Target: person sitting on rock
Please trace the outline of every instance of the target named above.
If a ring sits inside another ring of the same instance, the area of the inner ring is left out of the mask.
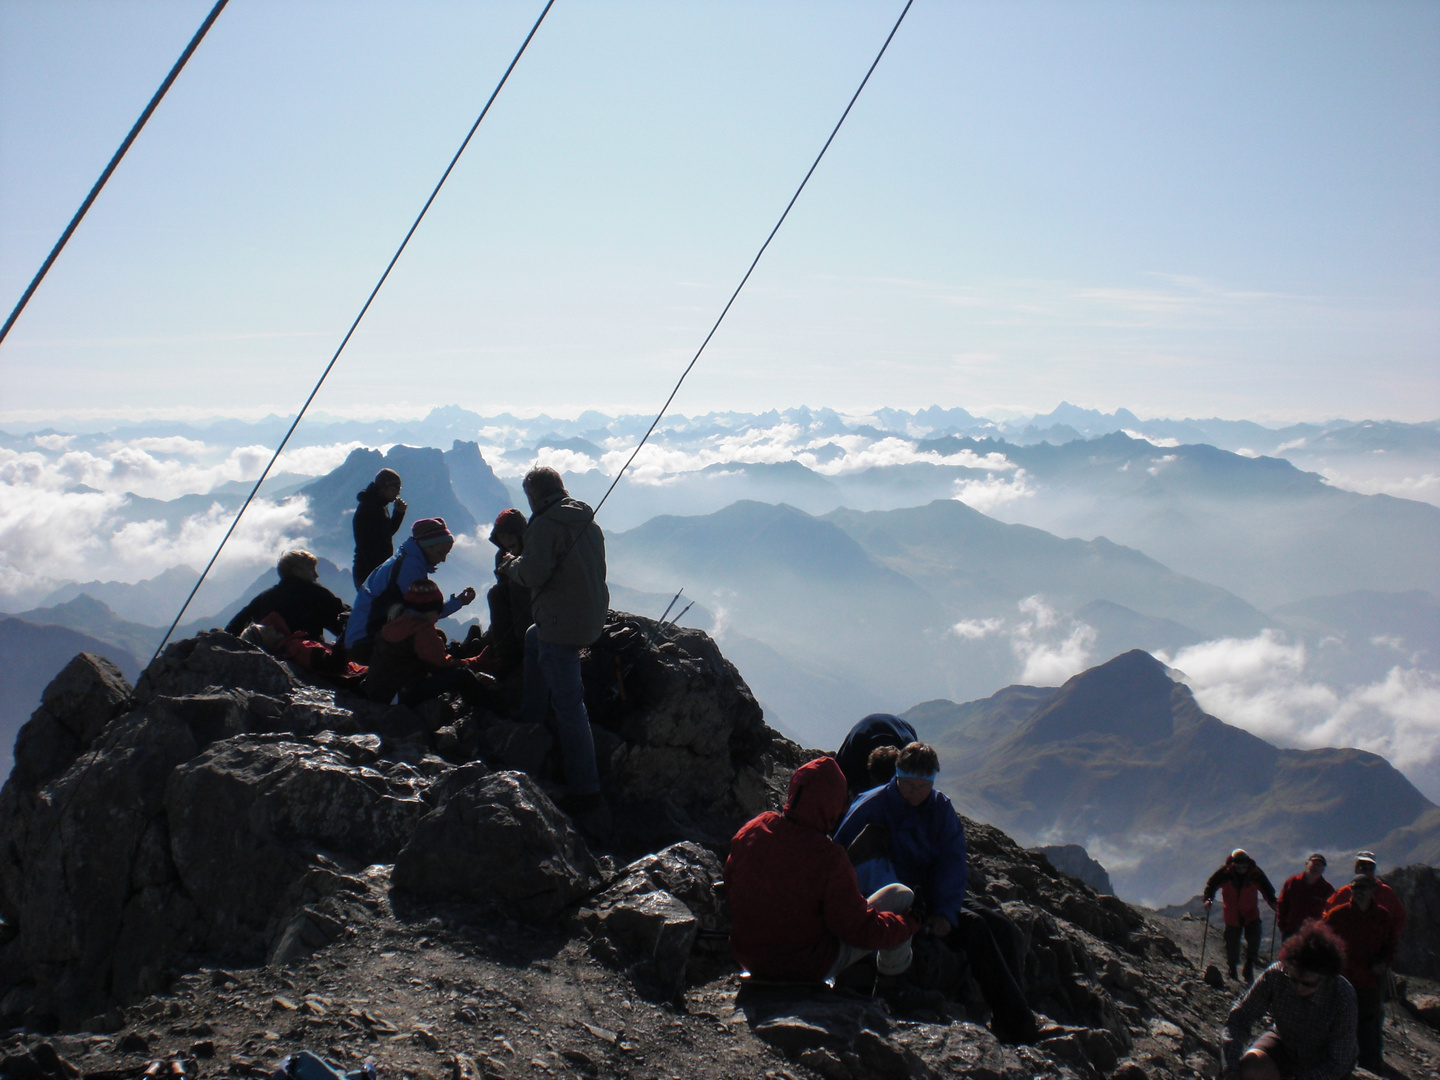
[[[1357,874],[1348,886],[1350,895],[1346,903],[1330,908],[1324,916],[1324,924],[1344,942],[1346,962],[1342,973],[1355,989],[1358,1010],[1357,1031],[1359,1065],[1378,1073],[1383,1066],[1383,991],[1396,946],[1391,915],[1376,902],[1376,881],[1372,875]]]
[[[352,571],[355,586],[358,590],[373,570],[393,555],[393,538],[403,521],[408,504],[398,496],[403,483],[399,474],[388,468],[381,468],[372,483],[357,494],[357,506],[351,523],[355,542]]]
[[[1242,932],[1247,943],[1242,977],[1247,984],[1252,980],[1258,960],[1263,927],[1259,912],[1258,897],[1262,895],[1273,911],[1278,907],[1276,895],[1268,878],[1244,849],[1236,848],[1224,864],[1208,878],[1203,894],[1207,919],[1217,890],[1221,893],[1225,943],[1229,979],[1236,980]]]
[[[496,518],[490,534],[490,541],[497,549],[495,559],[496,584],[489,589],[487,595],[490,623],[482,639],[485,647],[489,649],[488,661],[490,670],[500,678],[523,667],[526,633],[532,623],[530,590],[502,572],[501,566],[506,557],[520,556],[523,552],[527,521],[518,509],[510,508],[501,512]]]
[[[247,603],[225,626],[226,632],[238,636],[252,624],[261,622],[272,613],[278,613],[290,632],[302,632],[316,641],[322,641],[327,629],[339,639],[345,632],[350,607],[328,589],[318,583],[318,558],[310,552],[298,549],[285,552],[276,565],[280,583],[263,591]]]
[[[871,751],[867,761],[867,769],[869,788],[881,787],[889,783],[897,771],[900,748],[887,745],[877,747]]]
[[[1351,1074],[1357,1060],[1357,1011],[1355,990],[1341,974],[1345,961],[1344,945],[1331,929],[1313,920],[1287,939],[1276,962],[1266,968],[1231,1009],[1222,1030],[1222,1077],[1226,1080],[1279,1080],[1283,1077],[1303,1077],[1307,1080],[1338,1080]],[[1243,1052],[1253,1027],[1268,1014],[1272,1025]]]
[[[1376,904],[1386,910],[1392,919],[1394,942],[1397,947],[1402,939],[1406,923],[1407,915],[1403,904],[1393,889],[1376,875],[1377,862],[1374,853],[1369,851],[1359,851],[1354,861],[1353,874],[1370,877],[1375,883],[1374,895]],[[1353,885],[1347,883],[1334,891],[1326,902],[1326,912],[1349,903]]]
[[[883,836],[884,855],[868,859],[857,858],[862,889],[883,877],[898,881],[913,890],[928,912],[925,930],[964,954],[993,1016],[992,1026],[997,1038],[1006,1043],[1033,1043],[1039,1031],[1019,982],[1022,976],[1015,929],[1002,913],[966,899],[968,869],[964,829],[951,801],[933,787],[939,768],[938,754],[926,743],[912,742],[899,752],[895,776],[885,785],[863,793],[855,802],[834,834],[837,842],[848,848],[865,836]]]
[[[1276,918],[1277,928],[1284,939],[1297,932],[1306,921],[1322,918],[1326,902],[1335,890],[1323,875],[1328,862],[1323,854],[1317,852],[1309,856],[1304,870],[1288,878],[1283,885],[1279,895]]]
[[[835,758],[844,773],[851,798],[875,786],[869,782],[867,767],[872,751],[881,746],[888,746],[900,749],[917,740],[917,735],[912,725],[892,714],[869,714],[853,726],[847,734]]]
[[[359,588],[346,630],[345,644],[351,658],[362,663],[368,662],[376,632],[385,624],[391,609],[417,581],[428,578],[446,558],[454,545],[454,539],[442,517],[418,520],[412,527],[412,536],[403,543],[399,551],[377,567]],[[475,599],[475,589],[467,587],[444,603],[439,617],[449,616]]]
[[[474,670],[475,660],[457,660],[447,654],[445,636],[435,627],[444,605],[444,598],[439,587],[422,577],[406,590],[399,611],[380,630],[376,637],[364,686],[366,696],[372,701],[387,703],[394,701],[412,707],[446,693],[458,693],[471,708],[485,706],[492,700],[493,679]]]
[[[867,898],[860,889],[848,854],[828,836],[846,809],[846,778],[834,758],[820,757],[800,766],[792,775],[783,812],[766,811],[745,824],[732,839],[724,877],[733,920],[729,946],[737,963],[753,976],[766,980],[819,983],[835,979],[846,967],[875,952],[881,978],[893,983],[911,964],[910,940],[920,924],[910,910],[914,895],[910,889],[892,882]]]

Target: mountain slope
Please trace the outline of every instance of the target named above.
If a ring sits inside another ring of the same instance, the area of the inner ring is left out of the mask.
[[[931,701],[908,712],[950,755],[944,759],[942,783],[958,802],[1036,843],[1080,842],[1107,866],[1123,896],[1178,900],[1191,895],[1228,849],[1244,845],[1279,879],[1310,850],[1345,851],[1391,839],[1386,862],[1406,862],[1434,848],[1440,823],[1434,820],[1435,807],[1383,758],[1355,749],[1283,750],[1202,712],[1187,687],[1171,679],[1161,663],[1138,649],[1078,675],[1050,695],[1014,686],[985,701],[955,707]],[[1021,719],[1022,692],[1035,694],[1036,707]]]

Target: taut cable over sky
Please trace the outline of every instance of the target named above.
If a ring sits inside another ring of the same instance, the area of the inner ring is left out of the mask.
[[[229,0],[218,0],[214,6],[134,124],[85,198],[30,283],[0,330],[0,344],[4,340],[53,264],[127,151],[226,5]]]
[[[374,287],[259,477],[256,481],[197,581],[155,650],[151,663],[159,656],[213,566],[324,383],[440,191],[553,5],[554,0],[548,1],[497,84]]]

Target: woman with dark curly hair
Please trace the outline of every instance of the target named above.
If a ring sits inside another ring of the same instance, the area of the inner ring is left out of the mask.
[[[1284,943],[1278,961],[1266,968],[1233,1007],[1222,1030],[1223,1076],[1252,1080],[1280,1080],[1303,1075],[1308,1080],[1340,1080],[1354,1069],[1358,1052],[1356,1033],[1357,1009],[1355,990],[1341,974],[1345,964],[1344,944],[1334,932],[1318,921],[1310,920]],[[1272,1025],[1241,1053],[1253,1026],[1268,1013]]]

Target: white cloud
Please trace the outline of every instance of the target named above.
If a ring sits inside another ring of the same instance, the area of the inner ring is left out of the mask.
[[[950,632],[965,640],[978,640],[999,632],[1004,628],[1004,620],[999,618],[988,618],[981,620],[965,620],[958,622],[952,626]]]
[[[1380,494],[1433,503],[1440,503],[1440,474],[1426,473],[1416,476],[1387,477],[1344,473],[1332,468],[1321,468],[1320,473],[1326,483],[1340,489],[1369,495]]]
[[[1336,688],[1311,676],[1304,644],[1292,644],[1278,631],[1267,630],[1252,639],[1220,639],[1180,649],[1172,658],[1160,651],[1155,656],[1180,671],[1202,707],[1211,714],[1282,746],[1305,748],[1327,746],[1355,747],[1381,755],[1417,780],[1440,759],[1440,674],[1397,665],[1379,682],[1352,688]],[[1440,792],[1425,791],[1433,800]]]
[[[1029,486],[1028,475],[1024,469],[1018,469],[1010,479],[988,475],[983,479],[956,479],[953,498],[983,513],[989,513],[1000,506],[1035,495],[1035,490]]]
[[[1094,628],[1082,622],[1073,623],[1066,634],[1059,615],[1037,594],[1021,600],[1017,606],[1023,617],[1011,631],[1011,648],[1015,655],[1024,664],[1020,679],[1026,685],[1057,686],[1086,668],[1097,633]],[[1057,631],[1066,635],[1057,638]]]
[[[1159,437],[1148,435],[1142,432],[1129,429],[1122,429],[1122,433],[1133,440],[1144,441],[1161,448],[1171,448],[1180,446],[1180,440],[1173,438]]]

